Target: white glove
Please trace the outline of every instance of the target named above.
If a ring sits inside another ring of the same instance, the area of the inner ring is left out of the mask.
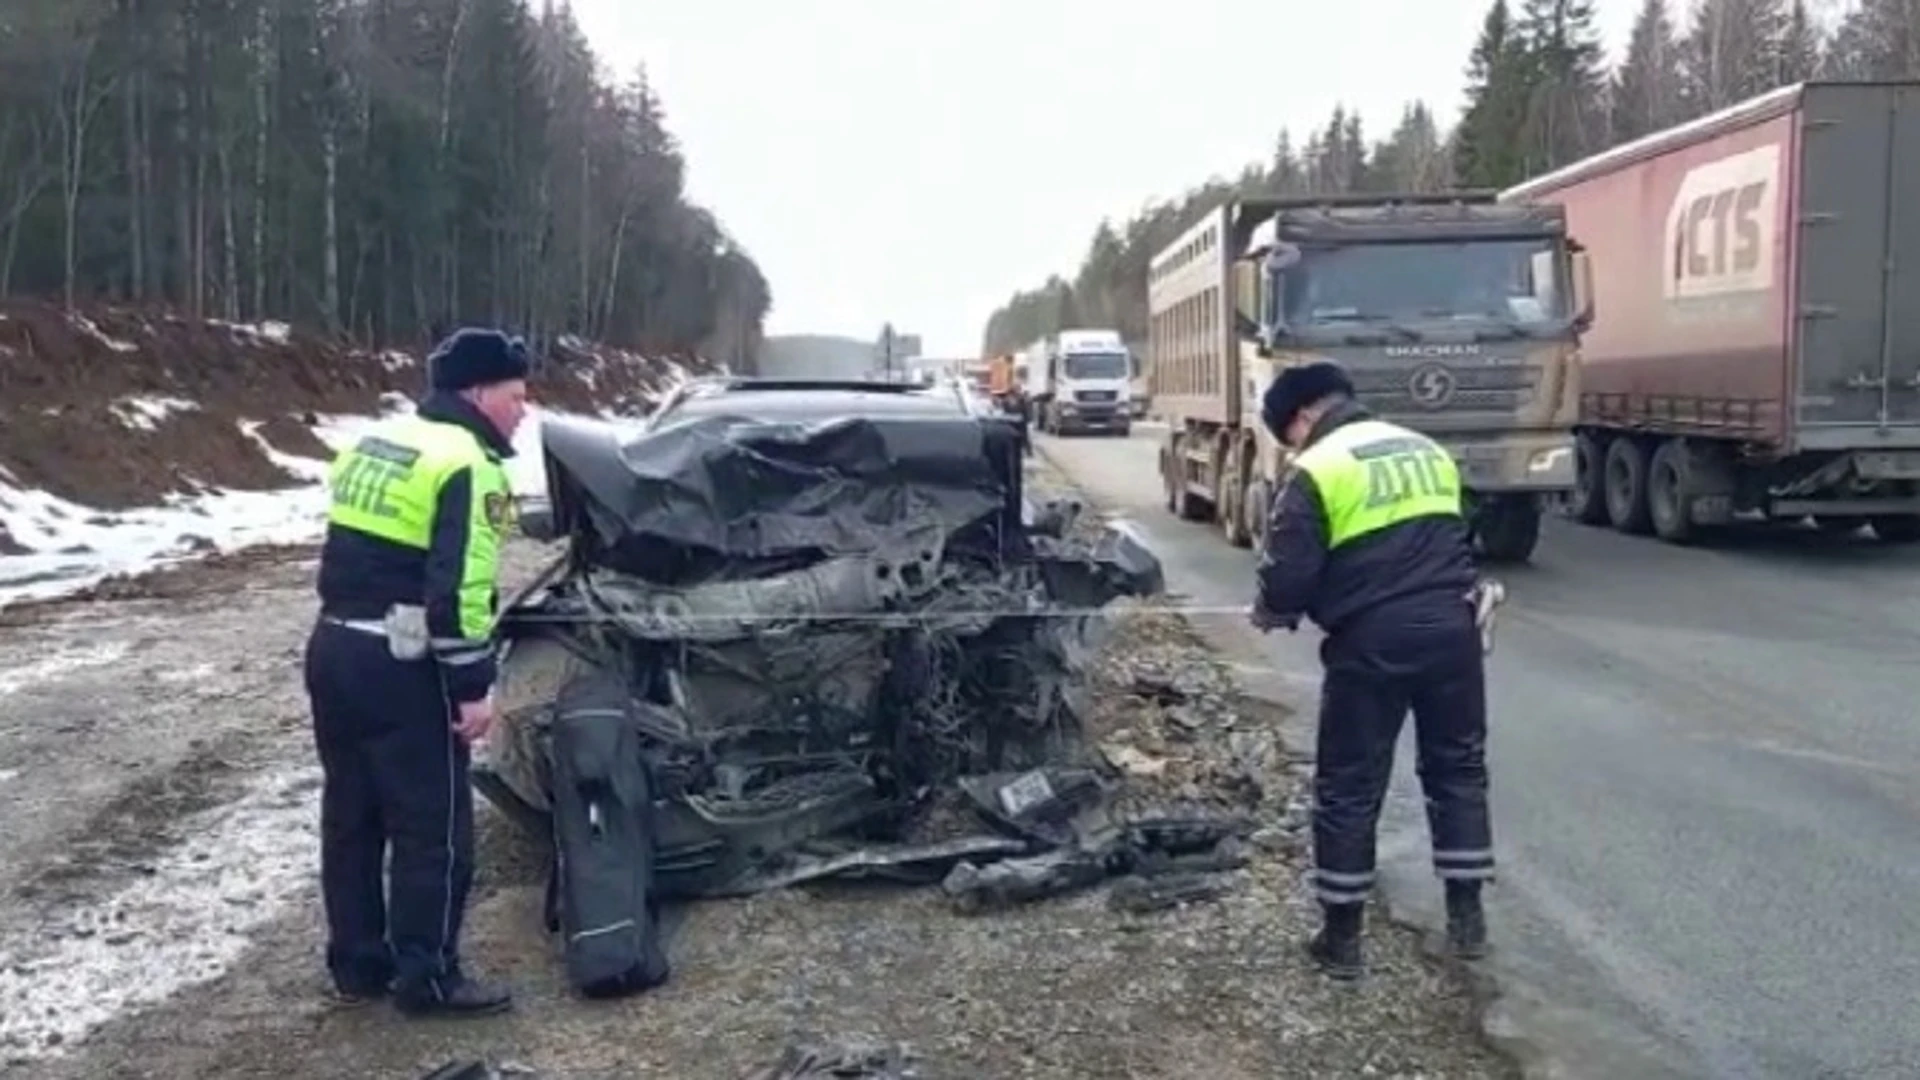
[[[1497,608],[1506,601],[1506,591],[1503,584],[1494,579],[1481,579],[1467,595],[1475,610],[1475,622],[1480,634],[1483,653],[1490,655],[1494,650],[1495,621]]]

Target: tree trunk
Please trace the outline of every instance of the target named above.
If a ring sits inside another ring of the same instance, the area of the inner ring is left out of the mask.
[[[147,194],[144,179],[144,149],[141,138],[141,98],[145,82],[144,72],[139,72],[127,80],[126,89],[123,95],[126,161],[129,202],[128,218],[129,234],[129,294],[136,302],[144,299],[146,294],[145,223]]]
[[[274,55],[275,25],[272,19],[273,2],[262,0],[257,29],[257,57],[254,94],[255,128],[252,235],[251,240],[253,278],[250,309],[253,317],[262,318],[266,313],[267,291],[267,273],[266,232],[271,198],[269,187],[269,155],[271,120],[269,86],[274,74]]]
[[[632,205],[624,205],[612,239],[610,261],[598,325],[595,333],[604,336],[612,323],[623,254],[625,233],[632,214]]]
[[[336,134],[329,123],[322,131],[324,192],[323,199],[323,257],[324,261],[323,302],[329,327],[338,330],[341,311],[339,289],[338,159]]]
[[[223,297],[222,301],[226,319],[235,323],[240,320],[240,292],[237,256],[238,243],[235,208],[236,194],[231,165],[231,154],[227,141],[223,138],[218,145],[218,166],[221,188]]]

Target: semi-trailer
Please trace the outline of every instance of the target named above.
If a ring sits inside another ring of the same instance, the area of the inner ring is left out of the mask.
[[[1824,529],[1851,530],[1867,524],[1886,542],[1920,540],[1920,201],[1920,81],[1804,84],[1783,88],[1617,147],[1500,192],[1503,203],[1558,206],[1589,252],[1598,320],[1582,341],[1571,514],[1579,520],[1680,543],[1742,518],[1812,520]]]

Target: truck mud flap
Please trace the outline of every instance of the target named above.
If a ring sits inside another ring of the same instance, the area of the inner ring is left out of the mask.
[[[652,785],[626,685],[616,673],[589,672],[572,679],[559,693],[551,728],[553,858],[547,893],[548,929],[561,933],[568,980],[586,997],[628,996],[665,983],[670,971],[663,944],[654,887],[656,830]]]

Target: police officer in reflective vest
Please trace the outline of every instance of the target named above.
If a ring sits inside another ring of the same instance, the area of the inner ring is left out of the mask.
[[[1450,942],[1456,954],[1473,959],[1485,953],[1485,927],[1479,889],[1494,867],[1488,810],[1482,644],[1471,595],[1477,582],[1456,465],[1444,448],[1415,431],[1378,420],[1353,399],[1353,385],[1339,365],[1317,362],[1288,369],[1271,384],[1262,402],[1262,423],[1295,452],[1291,474],[1274,502],[1258,571],[1257,627],[1294,629],[1304,614],[1325,631],[1313,803],[1314,885],[1325,918],[1308,951],[1326,973],[1342,979],[1360,975],[1362,911],[1375,879],[1375,834],[1399,732],[1410,708],[1416,725],[1417,769],[1425,794],[1434,868],[1445,884]]]
[[[512,1003],[509,991],[474,979],[462,970],[458,947],[473,861],[470,743],[484,738],[491,726],[497,555],[509,522],[509,491],[502,460],[512,455],[511,436],[525,413],[529,359],[523,342],[494,331],[460,329],[429,356],[429,392],[413,416],[389,421],[337,456],[330,473],[331,507],[318,575],[321,613],[307,645],[305,675],[324,780],[321,814],[321,876],[328,926],[327,964],[340,1000],[357,1003],[389,994],[405,1013],[465,1015],[502,1011]]]

